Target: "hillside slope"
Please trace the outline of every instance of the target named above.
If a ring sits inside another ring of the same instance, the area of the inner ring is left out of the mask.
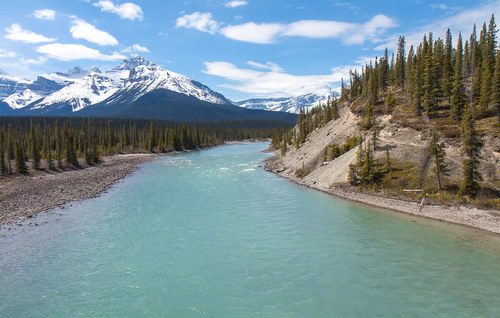
[[[429,143],[429,133],[426,129],[419,130],[404,124],[396,118],[407,105],[403,102],[390,113],[376,115],[375,124],[379,127],[377,145],[373,154],[375,161],[384,166],[388,150],[395,171],[391,181],[396,184],[397,189],[363,188],[350,186],[348,180],[349,165],[356,163],[359,145],[331,161],[323,161],[325,147],[330,147],[334,144],[341,145],[354,136],[363,136],[365,141],[360,145],[366,148],[368,139],[372,143],[372,132],[360,130],[359,123],[362,118],[352,111],[354,103],[343,102],[339,111],[339,118],[331,121],[309,133],[299,149],[290,144],[285,154],[276,149],[276,155],[266,161],[266,169],[302,185],[320,190],[343,198],[384,208],[484,229],[500,234],[500,213],[464,206],[456,201],[443,202],[441,198],[432,194],[438,191],[433,170],[434,164],[426,150]],[[493,135],[483,134],[482,139],[484,143],[481,154],[480,171],[484,179],[482,186],[487,188],[495,194],[499,190],[500,160],[500,137]],[[460,138],[443,138],[446,146],[446,162],[450,170],[450,175],[444,178],[445,189],[442,193],[449,194],[457,190],[462,174],[462,158]],[[421,189],[431,194],[426,199],[426,203],[438,203],[441,205],[426,205],[422,208],[420,204],[422,198]],[[298,126],[293,129],[298,134]],[[448,205],[445,210],[441,204]],[[404,175],[407,179],[399,176]]]

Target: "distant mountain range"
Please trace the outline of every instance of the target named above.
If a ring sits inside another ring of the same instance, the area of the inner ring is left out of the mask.
[[[315,92],[295,97],[250,99],[238,102],[232,102],[203,84],[163,68],[139,56],[125,60],[113,69],[104,72],[95,67],[87,71],[77,66],[67,72],[59,72],[39,75],[34,82],[17,78],[0,71],[0,115],[19,116],[77,116],[100,117],[144,118],[179,120],[198,120],[255,119],[275,119],[289,122],[293,121],[301,108],[309,108],[326,101],[328,97],[334,94],[330,88],[323,88]]]
[[[236,105],[250,109],[254,109],[294,113],[298,113],[301,108],[308,109],[319,105],[319,103],[325,104],[329,97],[339,96],[338,94],[328,87],[322,87],[314,92],[292,97],[262,98],[256,98],[233,102]]]

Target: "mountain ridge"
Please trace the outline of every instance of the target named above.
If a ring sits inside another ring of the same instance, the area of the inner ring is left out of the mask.
[[[40,75],[36,81],[18,84],[11,81],[4,91],[2,102],[7,104],[10,108],[0,107],[0,115],[41,116],[89,116],[153,118],[179,120],[210,120],[260,118],[271,118],[290,122],[296,118],[290,114],[278,114],[262,111],[253,111],[236,106],[224,96],[205,85],[180,74],[167,70],[140,56],[124,60],[118,65],[110,70],[104,72],[96,67],[86,70],[76,66],[66,73],[60,72]]]

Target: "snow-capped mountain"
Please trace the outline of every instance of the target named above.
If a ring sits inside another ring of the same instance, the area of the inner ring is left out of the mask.
[[[104,72],[95,67],[88,71],[76,67],[66,73],[52,73],[43,76],[50,80],[58,83],[63,87],[48,94],[43,94],[33,90],[19,92],[4,99],[13,109],[19,109],[25,106],[31,111],[50,113],[54,111],[70,110],[72,112],[77,112],[91,105],[102,103],[109,105],[126,102],[131,103],[148,93],[159,89],[163,89],[191,96],[203,101],[216,104],[230,104],[222,95],[211,90],[207,87],[182,75],[167,70],[139,56],[123,61],[121,64],[111,70]]]
[[[20,109],[34,102],[39,100],[45,96],[62,88],[64,85],[51,80],[45,78],[40,75],[35,81],[29,84],[25,85],[21,88],[17,90],[12,94],[5,98],[3,101],[9,105],[13,109]]]
[[[297,116],[289,114],[246,109],[234,105],[222,95],[212,90],[208,87],[183,75],[165,69],[139,56],[125,60],[113,69],[104,72],[95,67],[87,71],[76,67],[65,73],[59,72],[41,75],[35,82],[10,81],[3,91],[0,81],[0,93],[4,92],[0,104],[0,115],[39,116],[66,116],[152,118],[188,121],[197,120],[250,119],[248,118],[282,120],[288,122],[293,121]]]
[[[183,75],[166,70],[155,64],[139,56],[125,60],[117,67],[111,71],[129,75],[125,80],[122,87],[112,96],[103,102],[107,104],[112,104],[119,101],[123,102],[125,97],[130,102],[135,101],[146,94],[155,90],[163,89],[190,96],[206,102],[217,104],[231,104],[225,97],[202,84],[192,80]]]
[[[0,70],[0,100],[2,100],[14,93],[23,90],[30,82],[10,75]]]
[[[292,97],[262,98],[255,98],[236,102],[232,102],[236,105],[250,109],[255,109],[277,111],[293,113],[299,113],[300,109],[309,109],[316,106],[320,103],[326,103],[329,97],[337,96],[337,93],[328,87],[324,87],[314,92]]]

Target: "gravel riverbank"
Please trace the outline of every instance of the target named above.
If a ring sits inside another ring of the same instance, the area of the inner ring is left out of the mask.
[[[31,217],[38,213],[58,207],[72,201],[95,197],[109,188],[112,184],[128,175],[136,169],[138,165],[152,160],[155,156],[148,154],[129,154],[104,157],[103,162],[98,165],[85,168],[58,172],[49,172],[37,171],[28,176],[22,176],[4,179],[0,183],[0,226],[21,221]]]
[[[309,179],[305,181],[286,170],[281,157],[276,155],[267,159],[265,169],[290,180],[298,184],[319,190],[340,198],[376,207],[427,218],[466,226],[487,231],[493,233],[500,234],[500,211],[486,210],[477,208],[464,206],[430,205],[424,204],[421,208],[419,202],[408,201],[381,196],[362,193],[353,190],[324,186],[326,185],[318,180],[325,176],[317,175],[318,182]]]

